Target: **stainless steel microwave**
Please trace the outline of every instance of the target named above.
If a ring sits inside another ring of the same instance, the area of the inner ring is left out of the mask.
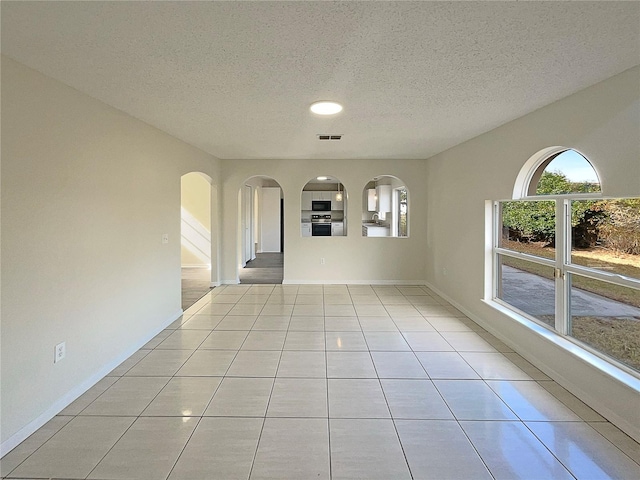
[[[316,200],[312,201],[312,211],[331,211],[331,201],[329,200]]]

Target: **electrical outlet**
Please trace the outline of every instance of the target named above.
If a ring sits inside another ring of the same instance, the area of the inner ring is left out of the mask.
[[[165,233],[166,234],[162,234],[162,244],[168,244],[169,242],[169,235]]]
[[[54,355],[54,363],[56,363],[65,358],[66,352],[66,344],[67,343],[64,342],[60,343],[55,346]]]
[[[323,266],[325,263],[325,258],[321,258],[320,261],[320,262]]]

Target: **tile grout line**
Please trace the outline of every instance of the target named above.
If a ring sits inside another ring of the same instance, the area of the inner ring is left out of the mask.
[[[484,466],[491,477],[495,480],[496,478],[483,457],[481,455],[476,446],[472,441],[466,431],[453,411],[451,407],[444,397],[444,396],[434,381],[433,383],[434,387],[447,407],[451,413],[454,420],[469,443]]]
[[[329,465],[329,478],[332,479],[333,477],[333,458],[331,447],[331,414],[330,410],[329,389],[328,366],[328,352],[327,348],[326,327],[326,314],[323,318],[324,324],[323,332],[325,343],[325,349],[324,353],[325,361],[325,379],[326,390],[327,412],[327,433],[328,443]],[[347,287],[347,291],[350,299],[352,302],[352,297]]]
[[[193,436],[197,428],[200,424],[205,415],[207,409],[221,385],[224,378],[231,365],[235,359],[239,350],[236,353],[236,354],[225,371],[225,375],[222,376],[222,379],[214,390],[212,395],[204,409],[192,431],[177,457],[167,476],[167,478],[170,476],[187,446],[189,442]],[[171,378],[167,384],[174,378],[183,378],[181,377],[176,377],[176,375],[179,371],[194,354],[199,350],[201,346],[204,342],[211,334],[215,330],[215,326],[209,334],[198,345],[194,351],[189,357],[176,371],[171,377]],[[153,401],[166,387],[166,385],[147,406],[142,413],[146,410]],[[186,378],[200,378],[200,376],[196,377],[191,376]],[[203,377],[211,378],[211,376],[205,376]],[[213,303],[210,301],[209,305]],[[200,310],[205,307],[203,306]],[[222,317],[224,318],[227,314]]]
[[[135,415],[135,420],[131,424],[112,446],[108,450],[105,454],[97,463],[89,473],[86,478],[90,476],[100,464],[115,447],[118,443],[141,417],[144,412],[166,387],[174,377],[175,379],[178,372],[195,353],[198,349],[200,345],[204,342],[204,338],[193,351],[176,370],[169,378],[164,385],[142,410],[136,417]],[[112,386],[118,383],[121,379],[125,377],[126,373],[128,373],[133,367],[131,369],[127,370],[127,372],[121,376],[119,380],[115,382]],[[166,338],[162,342],[152,349],[152,351],[157,350],[164,350],[157,348],[162,344]],[[145,378],[161,378],[164,376],[146,376]],[[136,376],[130,376],[126,378],[131,378]],[[196,430],[197,424],[192,432]],[[172,467],[169,473],[174,469]],[[204,306],[200,308],[200,310],[205,307]],[[174,334],[175,332],[177,330],[174,330]],[[108,390],[112,387],[108,387],[110,388],[106,390]],[[198,425],[199,423],[201,421],[198,421]],[[186,448],[186,442],[185,445]],[[180,454],[178,457],[179,458]]]
[[[269,396],[269,399],[266,406],[263,418],[262,424],[256,445],[249,473],[248,479],[250,479],[254,469],[258,451],[266,423],[268,411],[276,381],[279,368],[282,356],[288,335],[288,328],[287,330],[278,361],[274,374],[274,376]],[[297,298],[297,292],[296,295]]]
[[[87,477],[90,476],[104,459],[130,430],[154,401],[159,397],[173,379],[178,378],[190,378],[213,377],[210,375],[203,375],[177,376],[178,372],[197,351],[206,351],[210,349],[201,348],[205,341],[215,331],[214,327],[209,333],[198,345],[195,349],[184,361],[173,374],[168,375],[169,379],[160,389],[142,410],[141,414],[135,415],[81,415],[85,410],[121,380],[124,378],[151,378],[164,377],[164,375],[132,375],[128,376],[127,373],[137,366],[146,356],[140,359],[132,366],[127,369],[122,375],[118,375],[116,380],[86,406],[80,410],[78,414],[70,415],[71,419],[41,444],[30,454],[8,473],[9,475],[52,439],[58,435],[72,421],[78,417],[133,417],[134,421],[130,424],[93,468]],[[534,378],[519,380],[511,380],[499,378],[494,379],[490,378],[484,378],[479,372],[468,360],[461,355],[460,351],[453,346],[442,334],[442,332],[434,327],[434,331],[440,335],[451,347],[458,357],[475,372],[480,377],[472,381],[482,380],[483,384],[515,415],[516,419],[506,421],[510,422],[522,424],[535,439],[536,444],[542,444],[548,452],[554,458],[574,477],[573,473],[569,469],[531,429],[528,423],[535,423],[539,421],[524,421],[488,383],[492,381],[519,382],[533,382],[543,388],[540,384],[540,380]],[[181,457],[203,419],[206,411],[209,407],[225,378],[254,378],[252,377],[239,377],[229,376],[228,373],[237,356],[246,342],[251,332],[260,332],[253,329],[265,308],[268,301],[262,305],[262,307],[254,320],[243,341],[238,349],[221,349],[224,351],[235,350],[235,354],[225,371],[220,382],[214,390],[207,404],[187,440],[181,450],[169,473],[169,476],[173,472]],[[435,383],[433,379],[422,362],[417,358],[417,354],[406,339],[405,334],[398,326],[395,320],[386,307],[396,305],[394,304],[385,305],[381,303],[397,330],[408,345],[409,349],[421,366],[430,381],[453,416],[452,421],[455,421],[478,456],[490,475],[495,478],[495,475],[492,473],[462,425],[462,421],[457,419],[453,412]],[[398,420],[429,420],[417,418],[396,419],[391,412],[387,395],[382,384],[382,380],[379,376],[378,369],[373,359],[373,354],[365,333],[360,322],[360,318],[356,311],[355,317],[360,327],[359,333],[362,335],[370,359],[374,368],[375,376],[381,389],[399,442],[408,468],[411,475],[413,476],[404,447],[400,438],[396,422]],[[323,314],[322,316],[324,324],[323,334],[325,367],[325,382],[327,389],[327,422],[329,446],[329,472],[332,476],[331,439],[331,417],[329,400],[328,347],[326,333],[326,311],[324,299],[325,295],[327,295],[324,291],[325,286],[322,286],[323,290]],[[276,368],[267,405],[264,416],[254,417],[253,418],[263,418],[262,426],[252,461],[250,475],[252,474],[259,446],[266,422],[269,406],[271,401],[278,375],[279,368],[284,351],[284,346],[289,333],[293,311],[290,316],[285,335],[285,340],[280,350],[280,354]],[[562,421],[557,421],[564,423],[581,423],[587,425],[601,437],[631,460],[635,464],[639,463],[628,455],[615,443],[608,438],[594,427],[558,396],[552,392],[545,389],[549,394],[577,416],[578,420]],[[160,346],[167,338],[178,330],[200,330],[198,329],[183,329],[184,322],[170,333],[153,348],[149,350],[148,354],[154,351],[190,350],[192,349],[161,349]],[[528,375],[529,374],[516,364],[501,351],[491,344],[497,352],[507,359],[514,366]],[[465,422],[485,422],[490,423],[503,422],[506,420],[481,420],[470,419]],[[437,380],[457,380],[468,381],[473,379],[454,378],[441,378]],[[302,419],[311,418],[325,418],[323,417],[282,417],[276,416],[275,418],[298,418]],[[355,311],[355,306],[351,292],[347,286],[347,290]],[[154,417],[180,417],[180,415],[158,415]],[[380,300],[380,295],[376,290],[372,290],[375,296]],[[396,378],[403,380],[413,380],[420,381],[423,379],[409,379],[401,377]],[[429,325],[429,321],[420,311],[419,313]],[[210,416],[213,418],[224,418],[227,416]],[[540,420],[541,423],[551,423],[552,421]],[[394,350],[379,350],[382,352],[394,352]],[[241,298],[250,291],[248,290],[239,296]],[[273,295],[276,289],[272,289],[269,295]],[[308,377],[285,377],[288,378],[310,378]],[[401,295],[406,299],[407,296],[401,291]],[[310,351],[309,350],[293,350],[291,351]],[[200,307],[201,311],[206,306],[204,305]],[[240,299],[233,304],[238,305]],[[443,302],[439,305],[447,307]],[[230,313],[226,313],[222,318],[226,317]],[[471,332],[479,335],[479,332],[475,331]],[[554,383],[550,378],[547,382]],[[472,350],[468,351],[472,353],[478,353]],[[297,300],[298,293],[294,294]],[[362,379],[359,377],[354,377],[354,379]],[[148,350],[142,348],[137,351],[144,350]],[[294,300],[294,309],[296,304]],[[468,350],[462,350],[463,353]],[[388,377],[392,379],[396,377]],[[431,350],[424,350],[428,352]]]

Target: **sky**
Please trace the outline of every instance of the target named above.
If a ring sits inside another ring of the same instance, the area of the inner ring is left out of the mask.
[[[560,171],[566,175],[570,182],[582,182],[599,183],[597,176],[594,169],[584,157],[575,151],[571,150],[567,150],[559,155],[549,164],[545,170],[552,172]]]

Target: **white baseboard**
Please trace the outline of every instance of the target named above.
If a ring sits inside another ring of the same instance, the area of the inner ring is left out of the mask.
[[[174,321],[182,315],[183,311],[181,309],[172,315],[162,323],[160,328],[156,329],[139,340],[131,347],[98,370],[84,381],[69,391],[57,400],[45,411],[35,419],[6,440],[0,446],[0,458],[8,453],[74,401],[92,387],[110,372],[143,346]]]
[[[221,284],[226,285],[235,285],[240,283],[238,279],[223,279],[222,281],[221,279]]]
[[[415,286],[413,285],[422,286],[427,284],[424,280],[345,280],[336,281],[328,280],[311,280],[307,279],[301,280],[295,280],[284,279],[282,283],[290,285],[316,285],[320,284],[333,285],[401,285],[405,286],[408,285]]]
[[[221,283],[219,282],[210,282],[210,287],[214,288],[217,287],[221,286]]]
[[[459,304],[443,292],[428,282],[424,282],[427,287],[446,300],[472,320],[508,346],[563,387],[635,440],[640,442],[640,425],[631,421],[614,410],[601,400],[596,398],[573,380],[560,372],[552,364],[546,363],[539,356],[528,355],[526,346],[520,344],[515,339],[505,337],[500,331],[483,319]],[[577,357],[585,364],[603,362],[598,357],[582,348],[578,355],[566,349],[566,354]],[[597,369],[607,376],[614,382],[622,382],[617,376],[632,378],[626,373],[615,375],[603,371],[596,366],[589,366],[585,368]],[[557,341],[550,342],[555,344],[566,343],[569,348],[576,349],[575,345],[562,337],[558,337]],[[630,380],[636,385],[637,380]],[[560,344],[558,348],[563,348]],[[592,362],[589,358],[593,357]]]

